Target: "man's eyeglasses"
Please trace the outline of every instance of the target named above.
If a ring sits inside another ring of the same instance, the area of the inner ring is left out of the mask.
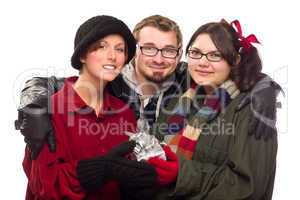
[[[152,46],[140,46],[138,45],[143,55],[144,55],[152,57],[156,56],[160,50],[162,56],[166,58],[176,58],[178,56],[180,48],[176,49],[177,48],[164,48],[160,49]]]
[[[187,53],[188,57],[195,59],[200,59],[204,56],[206,57],[208,61],[214,62],[218,62],[222,60],[223,58],[223,57],[219,51],[212,51],[205,54],[198,50],[194,49],[189,49]]]

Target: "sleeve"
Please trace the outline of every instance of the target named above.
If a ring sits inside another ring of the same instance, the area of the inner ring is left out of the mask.
[[[220,199],[224,200],[259,199],[271,199],[274,181],[276,164],[277,144],[277,137],[273,137],[268,141],[255,139],[255,137],[248,134],[247,127],[249,123],[249,117],[243,119],[237,120],[236,129],[237,132],[227,153],[219,152],[215,149],[209,149],[205,152],[210,154],[210,158],[215,158],[211,160],[187,160],[180,157],[179,166],[179,173],[177,179],[174,195],[182,196],[188,199],[198,199],[213,200]],[[249,113],[249,110],[244,111]],[[220,137],[224,136],[216,136]]]
[[[31,193],[38,198],[56,200],[65,198],[74,200],[78,199],[82,199],[86,196],[86,192],[92,190],[96,190],[102,187],[107,182],[106,178],[107,174],[107,166],[104,157],[98,157],[82,160],[74,160],[71,155],[70,148],[68,144],[68,139],[65,133],[67,130],[64,124],[64,121],[60,114],[52,114],[52,122],[56,135],[57,149],[54,153],[49,151],[48,145],[44,145],[40,154],[36,160],[30,160],[29,153],[26,148],[25,158],[23,162],[24,169],[28,179],[28,184],[30,192]],[[126,119],[129,124],[129,126],[125,129],[129,131],[134,131],[136,127],[136,123],[134,115],[130,109],[126,113]]]
[[[284,92],[278,83],[277,83],[268,76],[264,74],[264,77],[255,84],[251,91],[246,94],[240,102],[237,108],[238,110],[249,104],[252,106],[251,113],[253,116],[250,121],[250,125],[249,134],[254,134],[257,140],[263,138],[266,140],[270,138],[274,135],[276,135],[276,109],[281,107],[281,103],[277,101],[277,97],[280,92],[284,95]],[[259,132],[253,130],[260,130]]]
[[[80,185],[79,181],[77,177],[76,167],[78,161],[70,159],[69,149],[67,144],[63,137],[61,137],[62,134],[56,134],[57,142],[57,150],[53,153],[49,151],[48,145],[44,145],[42,150],[40,154],[36,160],[31,160],[30,167],[26,167],[25,171],[27,175],[28,179],[28,185],[30,190],[33,195],[39,198],[44,199],[65,199],[63,198],[72,199],[83,199],[85,195],[85,191]],[[62,132],[66,129],[64,129],[62,121],[60,123],[54,119],[53,124],[56,132]],[[29,158],[28,156],[26,161],[26,156],[29,152],[26,152],[25,157],[23,164],[28,163],[25,165],[29,166],[28,162]]]
[[[21,92],[20,103],[18,110],[22,110],[27,106],[32,106],[45,107],[51,95],[58,91],[62,86],[64,82],[64,78],[57,78],[53,76],[47,78],[45,77],[35,77],[26,81],[25,86],[22,90]]]

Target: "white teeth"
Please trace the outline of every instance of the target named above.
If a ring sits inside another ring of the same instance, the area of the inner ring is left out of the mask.
[[[104,65],[103,68],[106,69],[110,70],[114,70],[116,67],[112,65]]]

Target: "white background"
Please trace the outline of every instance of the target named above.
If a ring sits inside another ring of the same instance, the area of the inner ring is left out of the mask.
[[[0,119],[1,124],[0,145],[0,199],[24,199],[27,180],[22,170],[21,162],[23,157],[24,147],[23,137],[14,129],[13,122],[17,115],[18,96],[25,80],[33,76],[47,76],[51,75],[66,76],[78,73],[70,67],[70,56],[72,55],[74,35],[79,25],[90,17],[103,14],[112,15],[121,19],[127,23],[131,29],[143,18],[153,14],[159,14],[169,17],[177,22],[183,31],[185,45],[193,32],[201,25],[211,21],[219,21],[222,17],[229,21],[240,19],[245,36],[251,33],[255,34],[263,45],[258,47],[262,57],[264,65],[263,71],[267,73],[282,85],[286,93],[286,99],[281,98],[283,108],[278,112],[279,144],[277,161],[278,165],[273,199],[298,199],[299,184],[298,184],[300,167],[299,162],[299,129],[295,127],[298,118],[296,113],[300,111],[297,99],[296,80],[299,65],[295,65],[300,56],[299,52],[299,22],[295,20],[300,18],[299,10],[293,1],[219,1],[187,1],[150,0],[146,1],[116,1],[112,0],[102,1],[48,1],[17,1],[13,0],[8,2],[0,1],[0,67],[1,71],[0,86],[1,90]]]

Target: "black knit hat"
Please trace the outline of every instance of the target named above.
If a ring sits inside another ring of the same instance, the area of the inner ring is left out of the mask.
[[[125,23],[120,20],[116,18],[111,16],[102,15],[100,16],[96,16],[89,19],[81,25],[77,31],[75,38],[74,45],[74,52],[71,59],[71,65],[76,69],[81,69],[82,65],[80,58],[90,45],[100,39],[108,35],[113,34],[120,34],[123,38],[127,46],[128,50],[128,57],[126,61],[126,64],[132,59],[135,54],[136,48],[136,43],[135,39],[130,30]]]

